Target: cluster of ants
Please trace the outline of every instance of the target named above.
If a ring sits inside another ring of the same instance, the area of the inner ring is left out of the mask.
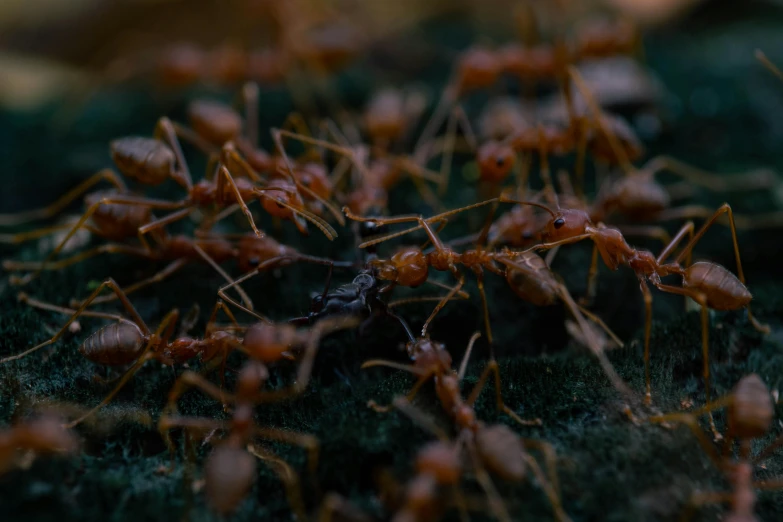
[[[86,209],[77,221],[4,236],[14,244],[59,233],[57,244],[42,261],[4,261],[12,285],[26,285],[46,271],[58,270],[104,253],[120,254],[167,265],[152,276],[122,287],[109,277],[84,300],[54,305],[19,292],[21,304],[70,316],[61,329],[45,342],[0,359],[0,364],[11,364],[59,341],[81,316],[114,321],[83,340],[79,353],[94,364],[126,369],[113,388],[98,405],[67,422],[52,413],[23,421],[0,433],[0,473],[12,468],[21,447],[38,453],[76,453],[80,445],[73,429],[108,404],[148,361],[170,366],[199,362],[202,371],[184,370],[172,387],[157,426],[173,457],[177,447],[169,432],[181,429],[188,439],[210,437],[215,446],[203,464],[206,497],[214,510],[226,516],[238,508],[255,480],[257,459],[288,469],[282,476],[295,517],[309,519],[291,466],[253,442],[263,438],[306,448],[310,474],[317,471],[319,442],[313,435],[257,425],[255,411],[263,404],[291,401],[307,390],[321,340],[337,331],[356,328],[380,316],[392,318],[406,335],[408,362],[370,359],[362,367],[384,366],[413,374],[417,380],[409,393],[388,405],[368,404],[379,413],[401,412],[438,438],[417,451],[414,474],[394,506],[394,521],[431,521],[454,507],[466,521],[469,509],[460,493],[460,482],[474,477],[487,497],[482,508],[501,521],[513,520],[492,480],[523,481],[530,475],[546,497],[556,520],[570,521],[562,502],[553,447],[543,440],[523,438],[507,425],[479,421],[474,405],[489,379],[494,380],[496,407],[521,426],[540,425],[540,419],[524,419],[504,403],[484,281],[485,273],[498,275],[520,299],[540,307],[562,302],[575,320],[574,336],[584,343],[625,402],[628,418],[636,422],[686,423],[733,488],[729,493],[697,493],[688,506],[728,501],[732,520],[754,521],[755,490],[783,488],[783,480],[753,481],[753,468],[783,443],[782,437],[751,458],[750,441],[769,435],[775,411],[769,390],[756,374],[743,377],[728,396],[712,401],[709,356],[709,311],[747,310],[748,321],[762,333],[770,330],[750,312],[751,297],[742,268],[736,229],[760,224],[733,214],[731,207],[673,206],[667,187],[654,179],[663,169],[714,189],[760,188],[774,181],[767,172],[752,172],[725,180],[663,156],[636,168],[645,148],[625,120],[602,109],[575,66],[584,61],[637,52],[640,37],[629,23],[603,23],[588,27],[570,41],[532,45],[510,44],[500,49],[473,47],[459,55],[442,97],[410,153],[402,153],[423,109],[402,90],[382,89],[370,101],[358,125],[348,117],[324,122],[316,136],[302,117],[293,116],[270,130],[274,151],[260,148],[259,87],[251,82],[241,88],[244,112],[210,99],[190,103],[187,124],[160,118],[151,136],[120,137],[109,144],[114,167],[100,171],[45,208],[0,217],[0,226],[15,226],[55,217],[83,195]],[[701,308],[703,372],[706,406],[683,413],[662,414],[653,408],[650,363],[652,288],[693,299]],[[605,354],[607,339],[616,337],[591,307],[600,258],[609,269],[629,268],[637,277],[645,306],[644,340],[645,390],[641,395],[622,380]],[[208,263],[224,280],[202,337],[174,336],[181,313],[171,310],[154,329],[146,324],[129,297],[196,262]],[[566,110],[561,119],[503,126],[480,144],[460,101],[474,91],[490,87],[507,75],[525,84],[549,82],[561,88]],[[274,322],[259,312],[241,285],[257,275],[295,262],[328,266],[327,287],[313,298],[309,315]],[[478,332],[472,336],[460,365],[455,366],[445,345],[429,337],[430,324],[452,300],[468,299],[465,272],[475,274],[490,361],[467,397],[460,388]],[[452,156],[472,153],[484,198],[466,206],[429,215],[388,215],[389,193],[406,178],[412,181],[426,203],[438,205],[451,177]],[[278,222],[289,222],[304,236],[314,227],[331,241],[350,223],[363,257],[358,261],[337,260],[298,251],[261,230],[250,207],[255,202]],[[577,301],[550,265],[560,246],[591,240],[593,248],[586,295]],[[728,217],[738,274],[716,263],[690,260],[695,245],[722,216]],[[181,415],[177,409],[180,396],[195,387],[231,412],[228,420]],[[482,208],[490,210],[483,228],[470,237],[447,243],[440,235],[452,217]],[[333,66],[348,55],[327,45],[306,47],[291,34],[283,34],[287,55]],[[413,401],[429,381],[457,436],[451,437]],[[205,73],[206,62],[185,51],[169,55],[169,77],[192,80]],[[413,301],[437,301],[430,315],[415,334],[396,308]],[[365,518],[337,493],[324,496],[319,517]],[[296,361],[295,381],[276,389],[264,389],[274,365],[283,360]],[[584,176],[587,158],[607,174],[592,203],[585,198]],[[180,142],[196,147],[207,159],[207,174],[195,183]],[[389,301],[396,287],[417,288],[431,282],[447,293]],[[128,186],[143,188],[174,182],[184,192],[180,198],[152,198]],[[420,230],[428,243],[385,253],[380,245]],[[558,191],[549,167],[550,156],[575,155],[573,174],[557,172]],[[658,255],[631,246],[625,236],[660,238],[666,244]],[[225,385],[227,357],[237,352],[245,358],[232,390]],[[70,255],[73,237],[86,230],[103,242]],[[228,217],[241,212],[249,233],[222,232]],[[712,410],[727,407],[728,430],[721,436],[712,419]],[[330,289],[333,269],[354,271],[352,282]],[[199,221],[192,233],[170,234],[167,228],[188,218]],[[688,219],[673,236],[651,223]],[[535,156],[543,189],[531,191],[528,179]],[[92,310],[92,305],[119,302],[125,315]],[[723,440],[720,452],[697,421],[705,413],[715,440]],[[432,270],[451,274],[453,286],[430,280]],[[243,275],[233,278],[222,266],[232,260]],[[304,152],[295,158],[286,150],[295,141]],[[240,311],[256,322],[246,326],[235,318]],[[440,171],[428,167],[440,155]],[[405,230],[389,231],[398,224],[411,224]],[[700,229],[689,219],[706,219]],[[530,450],[544,456],[543,467]],[[93,191],[102,182],[112,188]]]

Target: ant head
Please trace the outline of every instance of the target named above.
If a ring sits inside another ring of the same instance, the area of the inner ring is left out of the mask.
[[[459,92],[463,93],[469,90],[482,88],[491,86],[495,83],[502,70],[503,64],[498,53],[484,47],[476,46],[469,49],[462,54],[458,60],[457,69],[457,82]]]
[[[290,207],[298,209],[304,209],[304,204],[302,198],[297,188],[289,179],[277,178],[271,180],[259,196],[263,207],[266,212],[275,217],[286,220],[292,219],[294,215]]]
[[[516,156],[510,144],[503,143],[496,141],[490,141],[480,146],[477,153],[477,161],[481,179],[493,183],[498,183],[507,178],[515,162]]]
[[[585,234],[587,226],[592,224],[590,217],[585,211],[576,209],[560,209],[553,213],[552,217],[547,223],[542,233],[542,240],[546,243],[557,241]]]
[[[270,363],[278,361],[283,358],[285,353],[289,351],[297,340],[297,333],[294,326],[285,324],[278,325],[266,323],[257,323],[250,327],[245,334],[243,341],[243,346],[252,358],[256,359],[265,363]]]
[[[295,174],[298,181],[305,187],[313,191],[315,194],[324,199],[329,199],[332,195],[333,189],[331,181],[325,168],[321,163],[309,162],[295,168]]]
[[[244,397],[249,397],[256,393],[266,381],[269,376],[268,370],[264,364],[258,361],[251,359],[243,366],[238,375],[237,388],[237,395]]]
[[[408,343],[406,347],[409,356],[414,362],[417,367],[429,370],[434,370],[441,368],[447,371],[451,368],[452,362],[451,357],[444,344],[432,341],[427,337],[421,337]]]
[[[401,250],[392,256],[390,263],[394,265],[396,277],[395,281],[403,286],[414,288],[419,286],[427,280],[429,266],[427,262],[427,258],[418,247],[412,247]]]
[[[418,473],[426,473],[434,475],[439,484],[455,484],[459,480],[462,469],[462,465],[459,453],[455,446],[441,441],[437,441],[428,444],[419,450],[416,460],[416,468]]]
[[[268,260],[285,254],[288,249],[269,236],[265,236],[260,238],[251,233],[242,237],[239,243],[239,251],[237,259],[238,265],[242,272],[248,272],[255,269],[262,263]]]
[[[236,138],[241,135],[243,125],[241,116],[230,106],[210,100],[195,100],[188,107],[188,117],[195,132],[212,144],[219,146]]]

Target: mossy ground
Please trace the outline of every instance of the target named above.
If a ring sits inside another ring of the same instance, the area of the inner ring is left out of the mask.
[[[632,425],[619,412],[620,400],[592,359],[570,344],[562,324],[567,314],[559,307],[540,309],[520,302],[498,281],[490,281],[489,292],[506,403],[524,417],[541,417],[543,428],[515,428],[522,436],[546,440],[555,446],[566,511],[576,521],[670,520],[678,516],[692,491],[727,488],[688,429]],[[783,50],[774,46],[781,20],[764,12],[725,17],[719,10],[696,14],[682,26],[650,35],[646,42],[647,61],[669,88],[667,129],[649,148],[720,171],[762,166],[779,167],[783,87],[753,61],[753,48],[762,47],[777,63],[783,63]],[[170,460],[156,429],[138,424],[145,412],[156,421],[168,391],[180,370],[150,364],[82,431],[85,452],[71,459],[34,461],[32,467],[0,476],[0,510],[5,520],[173,520],[188,515],[195,520],[214,520],[201,495],[185,494],[182,459],[171,474],[157,473]],[[404,361],[397,347],[404,340],[393,324],[380,323],[362,338],[349,332],[325,341],[310,389],[293,403],[259,407],[258,422],[314,434],[322,443],[318,478],[323,489],[337,491],[379,517],[385,514],[375,498],[374,470],[389,466],[400,481],[410,476],[412,455],[431,436],[396,411],[382,416],[365,407],[368,400],[387,401],[411,387],[412,377],[388,369],[358,370],[363,359],[383,357]],[[181,120],[188,95],[153,95],[141,89],[130,88],[102,93],[66,129],[53,130],[49,124],[54,109],[23,115],[3,112],[0,127],[4,213],[50,202],[89,173],[108,165],[107,141],[116,136],[147,132],[163,112]],[[710,334],[715,393],[726,394],[742,375],[757,372],[771,389],[779,389],[783,372],[782,299],[778,260],[783,251],[778,230],[741,234],[740,245],[757,315],[773,327],[772,335],[760,337],[741,313],[713,314]],[[94,374],[107,374],[78,355],[78,345],[101,321],[83,319],[81,334],[67,335],[53,348],[0,368],[0,418],[4,425],[26,414],[39,401],[54,400],[91,406],[108,390],[92,381]],[[704,402],[698,313],[682,314],[682,300],[657,294],[652,339],[652,368],[655,403],[663,411],[679,410],[685,401]],[[641,298],[632,274],[602,270],[595,310],[628,342],[625,349],[612,352],[611,361],[635,390],[643,389]],[[42,299],[60,303],[89,294],[91,285],[111,275],[124,285],[152,272],[152,266],[118,256],[105,256],[60,272],[47,274],[24,290]],[[322,289],[324,271],[294,266],[261,277],[247,287],[259,309],[279,320],[307,312],[310,292]],[[132,300],[152,326],[174,305],[185,311],[196,301],[206,315],[214,301],[219,279],[205,267],[195,266]],[[48,338],[65,318],[18,305],[15,288],[0,280],[0,355],[11,354]],[[236,520],[290,520],[291,514],[275,473],[262,465],[254,488],[232,518]],[[446,343],[458,361],[472,332],[481,328],[478,299],[449,305],[434,324],[432,336]],[[551,513],[539,488],[497,483],[516,520],[551,519]],[[726,198],[740,214],[778,209],[774,191],[761,193],[717,195],[698,191],[695,201],[714,206]],[[560,252],[555,267],[576,295],[583,293],[589,248],[574,247]],[[284,226],[283,239],[319,255],[351,259],[352,240],[347,228],[333,245],[317,235],[302,240]],[[728,230],[717,226],[697,249],[697,255],[734,267]],[[358,66],[340,77],[344,103],[358,107],[375,82]],[[282,90],[264,92],[263,124],[279,124],[291,106]],[[223,418],[222,408],[191,391],[179,402],[182,413]],[[761,493],[757,513],[763,521],[783,518],[783,494]],[[392,211],[426,211],[407,185],[394,194]],[[449,207],[475,199],[475,192],[457,175],[445,203]],[[278,444],[268,445],[297,470],[305,470],[305,451]],[[512,420],[496,413],[489,389],[477,403],[480,419],[511,424]],[[469,368],[465,390],[475,383],[485,363],[481,344]],[[437,88],[445,77],[445,58],[433,72],[417,77]],[[759,477],[783,474],[783,461],[778,456],[767,461]],[[429,308],[411,306],[403,313],[412,325],[420,325]],[[417,404],[440,418],[431,390],[424,389]],[[9,257],[34,259],[40,256],[33,247],[6,250]],[[284,365],[272,372],[272,386],[285,384],[292,371]],[[445,23],[438,35],[467,42],[467,36]],[[481,222],[479,214],[474,223],[450,226],[446,233],[452,238]],[[722,508],[710,506],[701,511],[701,520],[716,520]],[[189,154],[194,172],[201,172],[196,154]],[[316,507],[312,491],[304,487],[309,507]],[[351,278],[342,273],[335,283]]]

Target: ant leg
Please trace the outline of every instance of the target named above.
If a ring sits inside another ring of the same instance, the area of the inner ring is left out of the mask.
[[[722,469],[724,462],[714,445],[705,435],[704,431],[698,423],[696,415],[699,413],[705,412],[722,407],[726,405],[726,401],[720,399],[713,403],[692,412],[680,413],[674,413],[652,416],[647,419],[651,422],[659,424],[672,423],[681,423],[686,425],[694,434],[708,456],[713,462],[717,468]]]
[[[303,501],[299,477],[289,464],[282,459],[271,452],[255,445],[250,444],[246,447],[249,453],[268,464],[271,469],[277,474],[285,489],[288,502],[296,518],[301,521],[308,520]]]
[[[308,137],[300,134],[293,133],[283,130],[273,128],[271,131],[272,137],[278,152],[283,158],[285,166],[284,171],[295,185],[299,191],[303,192],[324,206],[334,217],[341,226],[345,225],[344,218],[337,208],[331,203],[306,186],[300,183],[295,176],[291,161],[286,152],[282,142],[283,135],[297,139],[305,143],[312,143]],[[352,158],[353,156],[353,151],[348,150]],[[308,218],[305,214],[301,216]],[[311,140],[314,141],[322,141],[320,140]]]
[[[426,382],[435,377],[435,372],[428,372],[427,374],[420,376],[417,381],[405,397],[405,401],[412,402],[421,388]],[[372,399],[368,401],[367,406],[379,413],[387,413],[393,408],[393,404],[384,405],[380,405]],[[372,366],[380,366],[385,362],[391,362],[389,361],[371,360],[363,364],[361,368],[366,368]]]
[[[552,507],[556,519],[561,522],[570,522],[571,520],[563,509],[556,469],[554,468],[555,460],[554,450],[549,444],[523,439],[523,444],[527,445],[531,443],[536,443],[533,447],[540,449],[544,452],[549,475],[549,480],[547,480],[538,462],[529,454],[525,455],[527,464],[529,465],[537,481],[547,497]]]
[[[783,478],[775,478],[756,482],[753,483],[753,487],[760,490],[776,490],[783,489]]]
[[[127,192],[127,188],[121,178],[112,169],[104,169],[90,177],[72,189],[53,203],[43,208],[35,209],[14,214],[0,214],[0,226],[17,226],[31,221],[50,218],[60,213],[75,200],[85,193],[102,180],[108,181],[120,192]]]
[[[485,289],[484,287],[483,274],[480,270],[476,271],[477,279],[477,284],[482,303],[483,315],[484,324],[490,351],[490,358],[494,360],[494,353],[493,338],[491,326],[487,299]]]
[[[253,149],[258,149],[259,139],[259,88],[257,83],[253,82],[248,82],[243,85],[242,90],[242,94],[245,116],[245,131],[247,139]]]
[[[168,118],[164,116],[158,120],[155,130],[154,135],[157,139],[161,134],[174,153],[180,169],[172,174],[172,179],[183,187],[190,195],[193,187],[192,178],[174,127],[172,123]]]
[[[20,359],[38,350],[54,343],[58,340],[69,330],[69,326],[80,316],[85,312],[85,310],[89,305],[100,293],[107,286],[113,290],[118,296],[124,306],[126,311],[131,317],[132,322],[138,326],[144,336],[150,336],[150,331],[122,290],[113,279],[109,278],[100,285],[91,295],[73,314],[64,325],[61,330],[48,340],[33,347],[21,353],[0,359],[0,364]]]
[[[502,522],[512,522],[504,502],[483,465],[475,447],[473,444],[468,444],[468,450],[473,461],[474,473],[476,478],[488,499],[490,508],[497,519]]]
[[[179,317],[179,310],[173,309],[164,317],[155,333],[151,336],[144,351],[140,357],[122,377],[114,389],[96,406],[78,418],[65,425],[66,428],[73,428],[95,413],[104,406],[108,404],[124,386],[141,368],[148,361],[160,357],[154,351],[156,338],[160,340],[162,344],[166,344]]]
[[[618,225],[617,227],[623,234],[625,236],[648,237],[660,241],[662,244],[666,245],[672,240],[668,232],[665,228],[656,226],[632,225]]]
[[[137,206],[144,206],[152,208],[178,208],[182,206],[182,203],[124,195],[119,194],[104,197],[91,205],[74,225],[69,232],[49,254],[44,260],[40,268],[35,272],[29,274],[22,278],[18,278],[12,281],[12,284],[26,284],[37,277],[44,270],[46,265],[56,258],[59,253],[78,230],[84,226],[86,222],[98,209],[101,205],[110,204],[115,204]],[[148,245],[145,245],[146,250],[151,251]]]
[[[123,291],[127,295],[154,284],[159,283],[179,270],[188,264],[189,260],[184,258],[174,261],[152,276],[127,286]],[[113,301],[117,298],[115,294],[96,298],[91,304],[99,304]],[[77,301],[72,301],[72,306],[77,306],[81,304]]]
[[[752,462],[755,464],[761,463],[771,455],[779,448],[783,445],[783,435],[779,435],[777,438],[766,447],[758,454],[752,458]]]
[[[62,259],[48,263],[42,262],[24,262],[9,260],[4,260],[2,265],[5,270],[12,271],[26,270],[37,271],[42,271],[57,270],[71,265],[101,254],[108,253],[114,254],[119,253],[144,257],[150,257],[147,251],[133,246],[115,243],[108,243],[76,254],[68,258]]]
[[[644,279],[640,278],[640,289],[643,296],[645,308],[644,346],[645,383],[645,394],[644,401],[646,405],[652,404],[651,393],[651,379],[650,356],[650,344],[652,317],[652,295],[647,283]]]
[[[722,214],[727,213],[729,218],[738,276],[739,280],[746,286],[746,281],[742,267],[733,213],[729,203],[724,203],[702,227],[675,259],[675,263],[680,263],[686,255],[690,255],[692,249],[705,233],[710,226],[715,223]],[[770,327],[757,321],[753,315],[749,303],[747,306],[748,318],[752,325],[759,331],[766,334],[771,332]]]
[[[731,502],[734,497],[734,492],[708,492],[694,491],[691,495],[683,511],[681,518],[680,517],[681,522],[685,522],[692,519],[697,509],[703,505],[721,503],[726,503]]]
[[[228,290],[236,286],[241,296],[244,292],[239,285],[248,280],[258,275],[266,270],[278,265],[287,260],[292,262],[296,259],[289,255],[284,255],[271,258],[266,260],[253,270],[249,272],[232,282],[229,277],[229,283],[219,288],[218,295],[222,300],[262,321],[262,322],[271,323],[269,319],[259,314],[253,310],[252,302],[249,302],[249,306],[245,306],[239,303],[227,294]]]
[[[567,70],[568,74],[572,79],[586,102],[595,122],[608,141],[616,158],[626,175],[632,175],[635,170],[626,153],[616,136],[611,131],[604,120],[602,112],[591,91],[584,81],[577,69],[572,65],[568,65]]]
[[[224,192],[223,185],[224,181],[228,183],[236,199],[237,204],[239,204],[249,223],[256,236],[260,238],[264,237],[264,235],[256,226],[251,213],[231,175],[231,174],[225,166],[221,166],[219,170],[217,188],[217,192],[222,196]]]
[[[228,283],[232,283],[233,281],[229,275],[223,270],[211,256],[196,242],[193,245],[194,250]],[[237,292],[245,304],[252,309],[253,305],[249,297],[241,287],[237,286]]]
[[[139,237],[140,242],[145,245],[148,250],[147,242],[144,236],[149,233],[155,230],[161,229],[167,225],[183,219],[192,213],[195,209],[195,207],[188,207],[171,213],[159,219],[147,223],[138,229]]]
[[[598,262],[598,247],[595,243],[593,247],[590,266],[588,272],[586,291],[585,295],[579,302],[580,305],[585,306],[590,306],[592,303],[595,297],[597,286]],[[558,247],[553,247],[553,250]]]
[[[445,431],[438,426],[433,416],[425,412],[408,401],[403,397],[399,396],[394,399],[392,403],[394,407],[409,418],[416,424],[433,435],[441,441],[449,441],[449,438]]]
[[[467,368],[467,364],[471,355],[474,346],[477,339],[481,336],[480,332],[475,332],[470,339],[467,346],[465,353],[461,362],[459,368],[457,375],[460,382],[463,379]]]
[[[17,297],[18,301],[31,307],[54,312],[66,315],[73,315],[76,310],[69,308],[62,307],[41,301],[31,297],[24,292],[20,292]],[[81,316],[88,317],[94,317],[104,319],[119,321],[128,321],[125,318],[117,314],[84,310],[81,314]]]
[[[207,380],[201,375],[192,371],[186,371],[178,378],[170,390],[166,406],[163,408],[162,416],[169,416],[177,412],[177,403],[180,397],[190,388],[197,388],[210,397],[224,405],[230,403],[234,403],[236,400],[235,396],[227,393]]]
[[[589,348],[598,361],[604,373],[611,382],[615,389],[624,395],[628,400],[636,401],[635,395],[616,372],[613,366],[606,356],[603,347],[599,344],[581,312],[579,307],[573,299],[569,291],[564,285],[560,284],[558,293],[561,299],[568,308],[576,321]],[[614,335],[599,318],[598,318],[589,313],[589,317],[604,328],[610,335],[616,339]],[[633,417],[627,409],[626,411],[633,421]]]
[[[662,291],[686,296],[691,298],[698,303],[701,307],[702,342],[703,364],[703,375],[705,383],[705,395],[707,404],[711,403],[711,378],[709,362],[709,309],[707,305],[705,296],[699,292],[695,292],[690,289],[668,285],[658,284],[655,286]],[[715,426],[713,417],[710,411],[709,416],[710,427],[717,441],[723,438]]]
[[[208,432],[225,429],[225,422],[211,419],[192,417],[183,417],[167,415],[165,412],[161,414],[158,424],[158,430],[166,445],[170,453],[171,460],[171,464],[167,472],[171,473],[174,469],[176,449],[170,435],[170,431],[176,428],[183,428],[189,432],[196,430],[204,432]]]
[[[752,169],[745,172],[732,174],[723,174],[709,172],[692,166],[669,156],[664,155],[653,158],[640,168],[639,172],[652,176],[663,171],[667,171],[687,180],[690,184],[700,186],[715,192],[732,192],[768,189],[777,183],[775,172],[769,169]]]
[[[320,443],[316,436],[308,434],[274,428],[264,427],[255,427],[253,431],[254,436],[267,440],[285,443],[301,447],[307,451],[308,470],[316,490],[318,490],[317,475],[320,447]]]
[[[694,229],[694,223],[691,221],[685,223],[677,233],[666,245],[655,261],[659,264],[663,264],[679,244],[686,235],[689,235],[691,241],[693,239]],[[690,253],[686,262],[686,266],[690,265]]]
[[[465,282],[464,276],[458,271],[455,269],[451,272],[458,278],[458,282],[440,301],[433,310],[423,325],[421,332],[421,337],[426,337],[429,326],[436,316],[444,307],[447,303],[453,299],[456,294],[460,291]]]
[[[472,407],[485,385],[490,373],[494,373],[494,378],[496,394],[496,401],[497,409],[505,413],[522,426],[540,426],[543,424],[540,418],[529,420],[523,419],[504,403],[501,390],[501,381],[498,363],[495,359],[491,359],[479,379],[465,403]]]

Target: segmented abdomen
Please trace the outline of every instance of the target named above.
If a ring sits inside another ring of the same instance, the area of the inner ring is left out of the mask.
[[[94,333],[86,339],[80,348],[80,352],[88,359],[99,364],[109,366],[120,366],[132,363],[140,356],[145,344],[145,339],[138,327],[134,323],[120,322],[105,327]]]
[[[736,310],[744,307],[751,301],[752,296],[746,286],[732,273],[721,265],[707,262],[697,262],[686,268],[684,286],[697,289],[705,295],[708,307],[715,310]]]

